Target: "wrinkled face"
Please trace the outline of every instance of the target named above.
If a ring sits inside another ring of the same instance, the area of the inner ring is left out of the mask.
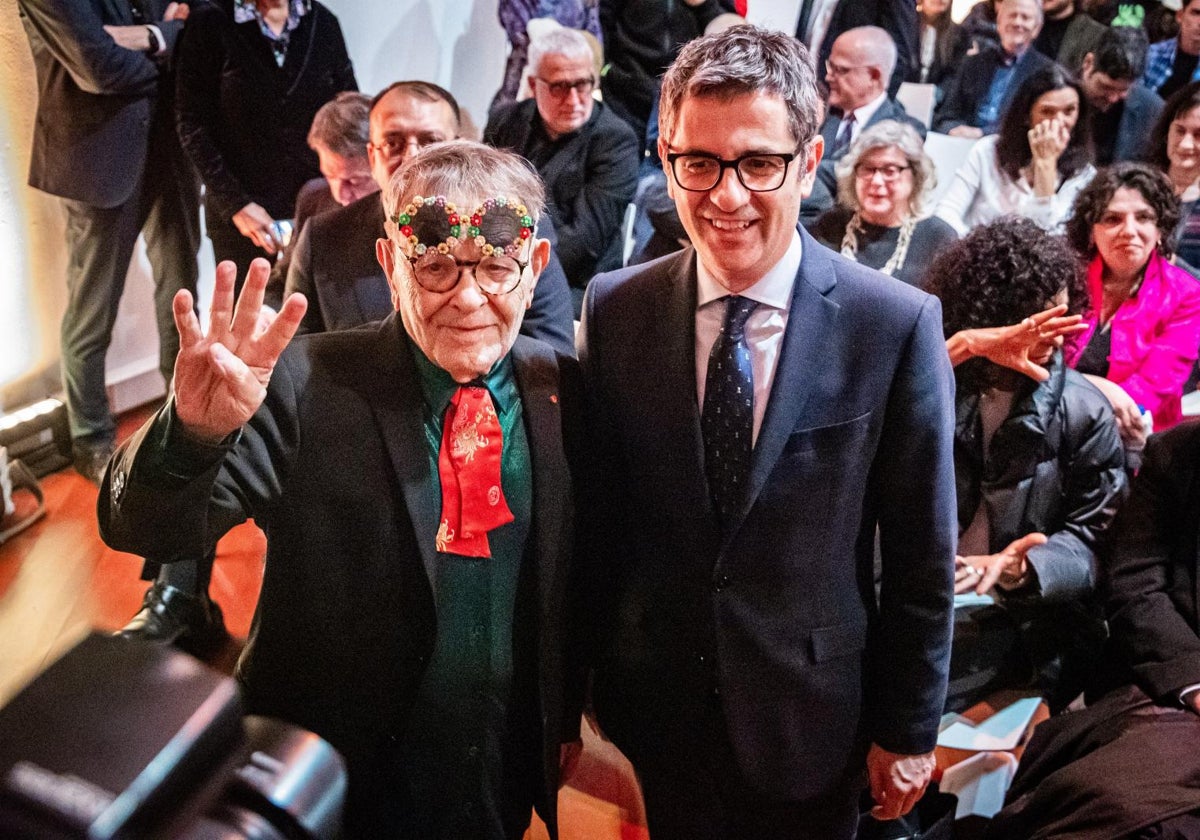
[[[1015,55],[1023,53],[1040,31],[1042,19],[1037,0],[1001,0],[997,5],[997,28],[1002,47],[1008,54]]]
[[[1190,55],[1200,55],[1200,0],[1193,0],[1186,4],[1184,8],[1176,13],[1176,19],[1180,27],[1179,38],[1179,48],[1184,52]]]
[[[1179,114],[1170,125],[1167,138],[1167,156],[1172,172],[1196,175],[1200,175],[1200,108],[1193,108]]]
[[[856,47],[855,35],[851,32],[838,37],[835,41],[826,64],[826,81],[829,88],[829,104],[845,111],[855,110],[867,104],[879,96],[883,91],[882,70],[877,66],[872,66],[871,59]]]
[[[659,152],[667,172],[668,187],[684,226],[701,259],[714,276],[730,292],[737,293],[751,286],[783,257],[796,230],[802,193],[809,188],[824,146],[819,136],[811,140],[805,160],[801,161],[783,98],[771,93],[757,92],[727,98],[707,96],[684,98],[671,133],[659,139]],[[798,154],[788,168],[781,188],[770,192],[751,192],[744,187],[732,167],[725,170],[714,188],[703,191],[684,191],[675,181],[666,157],[670,152],[704,154],[731,161],[747,154]]]
[[[377,257],[388,278],[394,304],[410,337],[430,360],[449,373],[460,384],[486,374],[509,352],[517,336],[525,311],[529,308],[537,279],[549,256],[549,242],[530,238],[523,247],[519,260],[528,262],[517,288],[504,294],[490,295],[483,292],[477,282],[473,267],[460,270],[457,284],[445,292],[431,292],[417,283],[412,265],[395,241],[400,235],[394,223],[388,221],[389,239],[377,240]],[[479,246],[467,240],[451,250],[449,254],[461,262],[477,262],[484,256]],[[460,207],[476,207],[481,201],[454,202]],[[399,203],[402,207],[412,196]]]
[[[1098,112],[1106,112],[1112,107],[1127,98],[1133,84],[1132,79],[1115,79],[1102,72],[1095,70],[1091,54],[1084,57],[1081,70],[1080,81],[1089,104]]]
[[[594,103],[589,82],[594,83],[594,66],[591,58],[572,58],[559,54],[547,54],[542,58],[536,78],[530,78],[538,111],[548,135],[553,139],[575,131],[582,127],[591,116]]]
[[[1118,274],[1136,273],[1145,266],[1160,237],[1157,214],[1139,191],[1123,186],[1115,192],[1107,207],[1093,227],[1093,236],[1097,250],[1108,268]]]
[[[855,169],[855,189],[862,217],[870,223],[887,227],[900,225],[910,214],[910,203],[914,185],[914,176],[910,163],[902,150],[894,145],[871,150],[860,157]]]
[[[1035,100],[1030,112],[1030,125],[1033,126],[1058,119],[1071,132],[1074,128],[1079,118],[1079,96],[1073,88],[1067,87],[1058,90],[1048,91]]]
[[[340,205],[345,206],[380,189],[373,177],[368,159],[364,156],[346,157],[317,145],[316,151],[318,156],[320,171],[328,182],[331,194]]]
[[[416,97],[402,89],[390,93],[374,107],[370,115],[370,141],[368,145],[368,155],[374,179],[381,189],[385,188],[392,173],[422,148],[430,144],[457,138],[458,128],[452,107],[443,100],[431,101]]]

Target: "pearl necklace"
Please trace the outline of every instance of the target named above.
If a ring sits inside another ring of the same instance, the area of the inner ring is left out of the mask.
[[[879,271],[892,277],[902,269],[917,221],[916,216],[909,215],[901,227],[896,245],[890,258]],[[856,211],[849,221],[841,245],[841,254],[850,259],[857,261],[858,237],[865,232],[863,228],[860,214]]]

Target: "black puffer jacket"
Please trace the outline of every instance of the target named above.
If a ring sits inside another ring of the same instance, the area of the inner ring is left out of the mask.
[[[1050,377],[1044,384],[1025,379],[1006,420],[995,433],[984,462],[978,392],[960,388],[956,401],[955,457],[960,533],[969,526],[980,503],[985,504],[989,525],[989,552],[999,552],[1013,541],[1035,531],[1047,535],[1049,541],[1027,552],[1035,576],[1028,586],[1001,595],[999,604],[975,613],[976,626],[1008,626],[1016,630],[1017,645],[1005,652],[1008,663],[991,663],[1002,682],[1011,682],[1017,673],[1030,678],[1056,711],[1080,692],[1103,642],[1104,626],[1094,595],[1098,577],[1097,548],[1128,490],[1123,451],[1108,400],[1081,375],[1065,367],[1058,352],[1048,366]],[[971,681],[966,669],[978,669],[981,663],[956,640],[951,680]],[[987,691],[1016,685],[988,684]]]

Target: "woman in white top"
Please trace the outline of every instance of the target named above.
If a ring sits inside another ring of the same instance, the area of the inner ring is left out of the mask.
[[[962,234],[1001,215],[1015,214],[1027,217],[1049,232],[1061,232],[1077,194],[1094,176],[1086,103],[1079,84],[1058,65],[1033,73],[1021,86],[1003,117],[998,134],[978,140],[934,212]]]

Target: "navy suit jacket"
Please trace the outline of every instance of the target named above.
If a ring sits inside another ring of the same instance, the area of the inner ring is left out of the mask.
[[[689,248],[651,263],[598,277],[589,285],[579,346],[588,398],[589,441],[597,459],[581,510],[589,591],[597,592],[592,647],[595,707],[604,730],[636,765],[695,737],[696,713],[718,695],[740,773],[755,789],[775,798],[801,800],[829,793],[860,772],[869,742],[903,754],[932,750],[943,705],[950,650],[953,561],[957,529],[952,456],[953,385],[937,299],[834,254],[802,231],[803,253],[769,405],[754,450],[746,501],[723,537],[706,483],[694,360],[695,251]],[[881,593],[877,601],[874,577],[876,527],[882,551]]]
[[[106,25],[133,25],[130,3],[119,0],[17,0],[20,17],[32,49],[39,95],[28,184],[51,194],[105,208],[115,207],[130,199],[146,165],[149,138],[159,89],[160,64],[145,54],[119,47],[102,27]],[[167,0],[149,0],[148,5],[165,40],[169,57],[182,26],[182,21],[160,22]]]
[[[297,291],[306,295],[310,304],[301,326],[303,333],[348,329],[385,318],[394,310],[386,277],[376,258],[375,241],[385,236],[381,193],[376,192],[346,206],[312,217],[301,229],[292,252],[283,297]],[[557,242],[553,225],[545,214],[539,221],[538,236],[551,240],[552,258],[539,279],[521,327],[522,334],[545,341],[561,353],[574,355],[573,306],[566,278],[554,252]]]

